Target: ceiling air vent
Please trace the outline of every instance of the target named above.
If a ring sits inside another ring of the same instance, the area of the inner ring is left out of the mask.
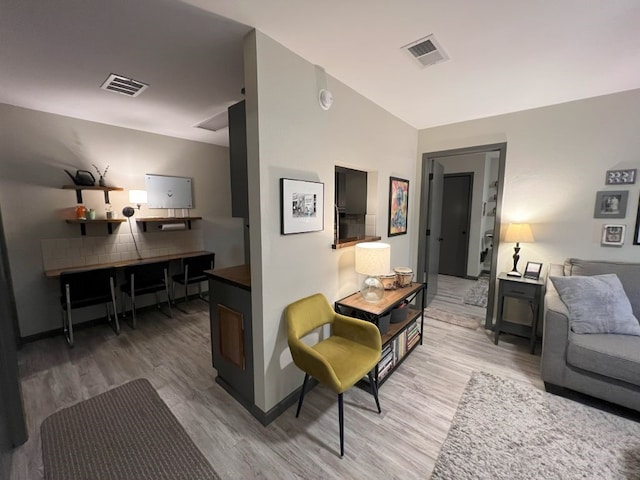
[[[118,93],[132,97],[136,97],[146,89],[147,89],[149,85],[139,81],[130,78],[115,74],[110,74],[109,76],[101,86],[101,89]]]
[[[413,42],[401,48],[423,68],[449,59],[449,57],[432,34],[419,40]]]

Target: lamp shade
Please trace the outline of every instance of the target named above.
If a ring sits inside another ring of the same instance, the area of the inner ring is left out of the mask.
[[[505,242],[516,243],[522,242],[525,243],[531,243],[535,241],[532,232],[530,225],[527,223],[512,223],[508,225],[508,227],[505,236]]]
[[[129,193],[129,202],[135,204],[140,204],[147,203],[147,192],[144,190],[130,190]]]
[[[370,276],[376,276],[389,273],[390,269],[390,245],[385,243],[371,242],[366,242],[355,245],[355,269],[357,273]]]

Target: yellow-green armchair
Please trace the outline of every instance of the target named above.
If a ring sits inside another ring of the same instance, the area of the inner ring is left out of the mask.
[[[309,377],[314,377],[321,383],[333,389],[338,395],[340,439],[340,455],[344,456],[343,393],[367,374],[379,413],[381,412],[376,384],[372,371],[380,359],[381,353],[381,338],[378,328],[372,323],[336,313],[322,294],[315,294],[288,305],[285,311],[288,333],[288,342],[294,362],[305,374],[296,413],[298,418],[303,401]],[[331,336],[311,346],[301,340],[304,336],[326,324],[331,324]]]

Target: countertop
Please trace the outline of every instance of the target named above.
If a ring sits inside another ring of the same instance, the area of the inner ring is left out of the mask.
[[[249,264],[246,264],[224,268],[211,270],[207,270],[204,272],[210,279],[222,281],[222,282],[237,286],[246,290],[251,290],[251,273]]]

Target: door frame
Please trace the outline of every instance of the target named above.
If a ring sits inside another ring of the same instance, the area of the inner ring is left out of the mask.
[[[499,152],[498,182],[493,243],[493,252],[491,263],[487,310],[485,321],[485,329],[494,330],[494,310],[496,291],[498,249],[500,241],[501,217],[505,172],[507,142],[489,144],[423,153],[422,158],[421,193],[421,201],[419,215],[419,222],[420,228],[418,244],[418,272],[426,271],[426,258],[423,252],[426,247],[426,229],[428,213],[428,207],[425,201],[428,197],[429,181],[429,162],[433,160],[437,161],[443,158],[470,154]]]

